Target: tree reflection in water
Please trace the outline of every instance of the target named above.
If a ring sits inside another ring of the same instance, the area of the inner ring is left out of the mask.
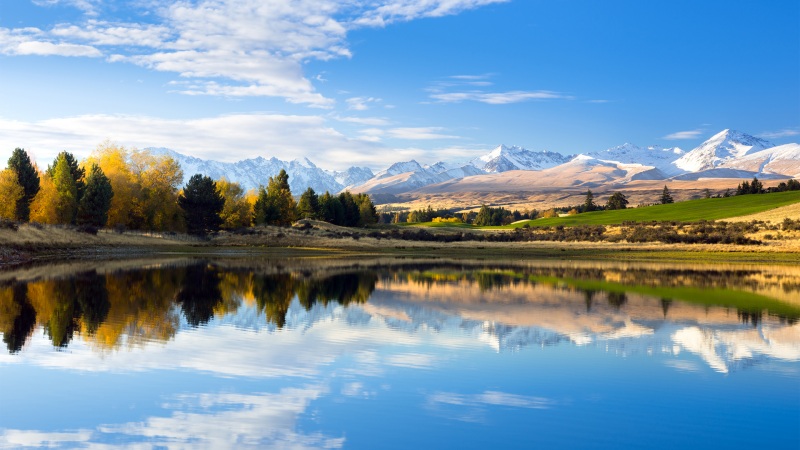
[[[598,301],[604,297],[611,310],[617,313],[638,305],[642,296],[659,301],[664,320],[676,304],[694,303],[706,308],[715,307],[733,308],[741,322],[758,326],[767,316],[775,316],[793,325],[800,317],[800,307],[747,290],[758,283],[776,283],[768,287],[776,292],[800,286],[793,278],[778,282],[776,276],[753,270],[671,270],[634,268],[606,269],[599,267],[525,267],[484,264],[469,265],[400,263],[372,268],[361,266],[322,266],[316,270],[300,270],[275,264],[253,268],[203,261],[103,273],[85,271],[60,279],[43,279],[0,285],[0,330],[9,353],[19,353],[38,325],[56,348],[66,347],[77,334],[98,349],[114,349],[124,345],[133,346],[153,340],[165,341],[173,337],[179,328],[181,313],[190,327],[200,327],[217,317],[234,314],[246,304],[280,330],[287,326],[287,315],[294,300],[305,310],[336,304],[344,306],[367,303],[377,286],[416,285],[424,289],[440,286],[456,286],[464,292],[486,293],[511,289],[544,292],[577,294],[581,310],[585,308],[586,314],[602,314],[607,307]]]

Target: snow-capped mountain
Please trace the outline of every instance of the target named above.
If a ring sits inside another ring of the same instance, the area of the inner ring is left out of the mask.
[[[470,164],[487,173],[494,173],[515,170],[540,170],[552,167],[568,162],[573,156],[565,156],[559,153],[547,151],[547,150],[536,152],[532,151],[516,146],[508,147],[504,145],[500,145],[489,153],[472,160]]]
[[[447,181],[486,173],[471,165],[449,168],[448,163],[440,162],[433,165],[423,167],[417,161],[411,161],[395,163],[385,170],[378,172],[373,178],[358,186],[351,186],[355,192],[390,194],[396,194]]]
[[[333,172],[334,179],[340,184],[346,187],[349,186],[358,186],[373,178],[374,174],[371,169],[364,167],[357,167],[353,166],[344,171],[337,171]]]
[[[668,176],[680,174],[681,170],[676,167],[673,163],[676,159],[684,155],[684,151],[678,147],[670,148],[666,148],[656,145],[643,148],[629,143],[628,143],[601,151],[590,153],[589,156],[605,161],[612,161],[627,164],[640,164],[644,166],[650,166],[658,170],[663,174]]]
[[[800,177],[800,144],[785,144],[745,155],[744,157],[729,161],[721,165],[721,167],[745,170],[765,174],[775,174],[788,175],[794,177]]]
[[[675,161],[674,166],[686,172],[696,172],[714,168],[730,161],[773,147],[774,145],[764,140],[733,130],[725,129],[709,139],[696,148],[687,153]]]
[[[333,175],[318,167],[306,158],[298,159],[291,161],[283,161],[273,157],[269,159],[261,157],[248,159],[233,163],[228,163],[202,159],[181,154],[166,148],[149,148],[153,154],[170,156],[180,164],[184,174],[183,184],[193,175],[199,173],[215,179],[225,178],[230,181],[237,182],[246,190],[258,188],[258,186],[266,186],[270,177],[277,175],[281,169],[285,170],[289,176],[289,182],[292,192],[298,195],[310,187],[321,193],[327,191],[334,193],[341,191],[345,186],[336,180]]]

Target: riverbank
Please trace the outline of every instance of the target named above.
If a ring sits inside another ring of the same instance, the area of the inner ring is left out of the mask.
[[[0,266],[13,266],[40,261],[67,260],[103,260],[168,255],[292,258],[331,256],[382,256],[478,258],[566,259],[605,260],[776,263],[800,263],[800,231],[783,232],[779,239],[763,240],[764,231],[753,233],[753,237],[762,239],[759,245],[713,244],[669,244],[658,242],[639,243],[623,242],[495,241],[457,240],[459,230],[430,230],[435,239],[454,239],[453,242],[405,239],[384,229],[356,229],[339,227],[321,222],[304,222],[294,227],[259,227],[236,232],[221,232],[206,239],[177,234],[122,232],[101,229],[97,234],[84,233],[72,228],[23,224],[15,231],[10,229],[0,230]],[[494,239],[511,231],[474,230]]]

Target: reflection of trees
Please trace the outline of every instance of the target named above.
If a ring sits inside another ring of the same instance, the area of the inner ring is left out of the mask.
[[[36,311],[27,299],[27,286],[23,283],[18,283],[11,287],[3,288],[0,292],[0,330],[3,334],[3,340],[7,347],[9,352],[13,354],[19,352],[33,332],[36,324]]]
[[[608,292],[608,304],[618,311],[627,301],[627,295],[622,292]]]
[[[253,282],[253,294],[259,311],[265,313],[268,322],[276,324],[281,329],[285,324],[286,318],[286,314],[294,293],[292,276],[287,273],[273,275],[255,275]]]
[[[586,305],[586,309],[587,313],[591,312],[591,309],[594,297],[596,293],[596,291],[592,290],[585,290],[583,291],[584,295],[584,300]]]
[[[75,279],[75,295],[82,314],[83,329],[87,334],[91,335],[95,334],[99,326],[103,323],[107,316],[110,308],[110,304],[106,287],[106,279],[95,272],[81,273]]]
[[[177,293],[176,302],[180,304],[187,322],[194,327],[207,323],[214,315],[215,309],[222,300],[220,288],[220,275],[217,269],[207,264],[189,265],[185,270],[185,276],[182,289]]]
[[[306,309],[310,309],[315,303],[320,303],[326,307],[330,301],[334,301],[342,305],[346,306],[352,303],[366,303],[374,290],[378,278],[375,272],[359,272],[334,275],[323,279],[315,279],[300,283],[297,289],[298,300]]]
[[[673,300],[671,299],[666,298],[662,298],[661,301],[662,309],[664,317],[665,319],[672,304]]]

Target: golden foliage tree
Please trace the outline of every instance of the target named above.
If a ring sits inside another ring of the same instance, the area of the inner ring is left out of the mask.
[[[46,224],[59,224],[57,207],[58,203],[58,191],[50,176],[43,174],[40,177],[40,188],[30,205],[30,221]]]
[[[141,219],[140,204],[140,187],[134,174],[128,162],[129,152],[125,147],[106,141],[98,146],[84,163],[84,167],[91,167],[91,164],[97,164],[109,179],[114,193],[108,213],[107,227],[129,227],[136,228]]]
[[[8,168],[0,172],[0,199],[3,199],[0,203],[0,218],[12,220],[15,219],[18,201],[24,196],[24,191],[18,180],[18,176],[14,170]]]
[[[245,196],[243,188],[237,183],[227,181],[224,177],[216,182],[217,190],[223,197],[225,201],[220,217],[223,221],[221,228],[225,229],[235,229],[250,226],[253,212],[252,205]]]
[[[176,230],[185,230],[182,213],[177,203],[179,188],[183,179],[183,172],[178,162],[173,158],[167,155],[154,155],[149,151],[132,150],[130,154],[131,169],[140,188],[139,211],[141,215],[142,223],[139,228],[157,231]]]

